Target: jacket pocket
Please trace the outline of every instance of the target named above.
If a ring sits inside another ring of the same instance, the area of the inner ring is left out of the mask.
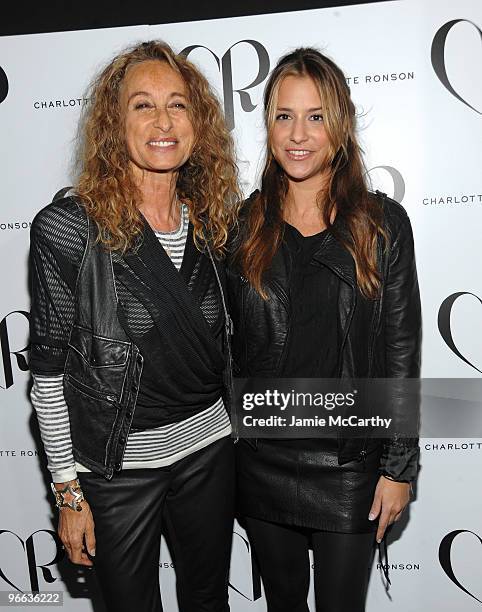
[[[64,378],[65,384],[70,386],[74,392],[80,393],[80,397],[84,396],[88,397],[93,400],[105,401],[109,404],[116,405],[117,403],[115,395],[112,395],[100,392],[99,391],[80,382],[76,377],[71,374],[65,374]]]
[[[65,380],[79,391],[85,395],[89,395],[94,399],[120,402],[127,372],[131,350],[130,343],[103,337],[93,334],[91,330],[78,326],[74,326],[69,343],[69,347],[65,367]]]
[[[69,342],[69,348],[76,352],[91,368],[100,368],[121,367],[127,363],[130,343],[126,342],[107,338],[93,334],[89,329],[74,325]]]
[[[73,448],[83,456],[100,465],[107,466],[107,458],[111,450],[113,435],[119,415],[118,405],[113,395],[104,393],[82,383],[67,373],[64,377],[64,393],[69,413],[71,436]]]

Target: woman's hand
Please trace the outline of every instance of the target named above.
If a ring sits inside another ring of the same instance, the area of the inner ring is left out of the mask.
[[[410,483],[392,481],[391,479],[381,476],[378,481],[369,515],[369,520],[374,520],[379,517],[378,527],[376,537],[377,542],[380,543],[384,536],[387,527],[399,519],[403,511],[408,504],[410,499]]]
[[[95,557],[95,549],[96,543],[94,529],[94,522],[91,510],[87,501],[83,500],[80,504],[82,511],[76,511],[68,507],[60,508],[59,517],[58,534],[67,552],[70,559],[73,563],[90,567],[94,564],[88,556],[87,552],[91,557]]]

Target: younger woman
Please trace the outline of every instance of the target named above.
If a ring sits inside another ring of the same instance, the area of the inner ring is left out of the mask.
[[[261,188],[244,203],[242,227],[230,275],[231,304],[235,330],[234,359],[240,377],[390,378],[418,377],[420,354],[420,306],[411,227],[406,211],[392,199],[367,191],[360,151],[355,132],[355,110],[343,72],[329,59],[314,49],[304,48],[282,57],[272,73],[265,89],[265,116],[268,139],[266,160]],[[242,440],[237,446],[239,506],[260,565],[269,612],[306,612],[309,581],[309,547],[314,549],[316,610],[331,612],[363,612],[374,540],[381,541],[388,525],[397,520],[408,503],[410,484],[417,474],[418,440],[399,437],[383,441],[358,439]]]

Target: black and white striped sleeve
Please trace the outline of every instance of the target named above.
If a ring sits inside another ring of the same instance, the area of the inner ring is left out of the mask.
[[[33,385],[30,396],[32,404],[36,411],[42,440],[47,457],[47,466],[54,482],[65,482],[75,479],[77,475],[72,450],[68,409],[64,398],[63,387],[63,375],[51,376],[33,375]]]

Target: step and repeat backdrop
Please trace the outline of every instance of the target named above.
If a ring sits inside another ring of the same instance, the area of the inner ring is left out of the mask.
[[[359,112],[360,134],[371,184],[404,204],[413,224],[423,306],[423,376],[437,378],[482,378],[482,278],[481,274],[482,186],[482,3],[478,0],[409,0],[348,7],[177,24],[9,37],[0,38],[0,128],[3,177],[0,186],[0,416],[0,590],[64,592],[64,608],[72,612],[103,611],[93,573],[68,563],[55,536],[55,518],[35,416],[29,402],[28,339],[29,306],[27,264],[30,220],[61,188],[71,183],[77,123],[83,107],[89,102],[84,93],[92,76],[106,61],[130,43],[163,38],[179,51],[186,49],[217,89],[237,143],[243,187],[247,194],[257,185],[264,139],[262,120],[262,94],[266,77],[282,53],[301,45],[314,45],[334,59],[344,70]],[[371,612],[482,611],[482,440],[466,432],[465,438],[422,438],[421,470],[414,502],[389,537],[389,568],[393,585],[386,595],[378,557],[374,563],[367,605]],[[262,612],[266,610],[262,587],[244,530],[235,525],[230,583],[231,608],[235,612]],[[175,572],[166,546],[162,543],[159,568],[165,610],[176,612]]]

